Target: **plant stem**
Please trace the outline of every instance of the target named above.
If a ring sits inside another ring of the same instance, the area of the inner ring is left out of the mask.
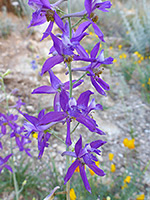
[[[77,124],[71,132],[70,134],[72,134],[76,129],[79,125],[81,123],[78,122]]]
[[[85,72],[80,78],[73,83],[73,85],[79,82],[88,72]]]
[[[71,99],[72,95],[72,89],[73,85],[72,81],[72,77],[71,64],[69,62],[68,66],[69,76],[70,87],[69,88],[69,96]]]
[[[19,192],[18,185],[15,172],[14,159],[13,158],[14,158],[12,154],[12,165],[11,164],[13,171],[13,179],[15,190],[16,200],[19,200],[19,193],[18,190]],[[12,142],[12,138],[11,141],[11,153],[13,154]]]

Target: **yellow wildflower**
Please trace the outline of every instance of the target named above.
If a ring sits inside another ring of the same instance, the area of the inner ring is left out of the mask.
[[[75,192],[73,188],[71,188],[70,191],[70,200],[76,200],[76,196]]]
[[[124,146],[129,148],[130,149],[134,149],[135,148],[134,141],[135,143],[135,139],[134,138],[130,140],[127,139],[129,138],[125,138],[123,141]]]
[[[114,154],[113,153],[109,153],[109,160],[112,161],[114,157]]]
[[[147,84],[150,85],[150,79],[149,77]]]
[[[142,55],[140,58],[141,61],[145,59],[144,58]]]
[[[89,35],[93,36],[95,34],[93,32],[89,32]]]
[[[113,63],[116,63],[117,61],[117,59],[115,59],[114,58]]]
[[[145,199],[145,195],[143,194],[139,195],[138,194],[136,200],[144,200]]]
[[[127,36],[129,33],[129,31],[126,31]]]
[[[138,55],[140,53],[137,51],[133,53],[136,55]]]
[[[122,190],[128,187],[127,183],[123,183],[125,184],[121,187]]]
[[[128,148],[130,149],[134,149],[135,148],[134,141],[135,143],[135,139],[132,139],[128,141]]]
[[[140,85],[143,87],[145,87],[145,84]]]
[[[100,48],[102,48],[102,44],[100,42]]]
[[[88,52],[87,48],[85,51],[88,53]]]
[[[128,176],[124,179],[124,183],[130,183],[131,177],[132,176]]]
[[[124,59],[128,56],[124,53],[122,54]]]
[[[123,58],[122,54],[118,57],[121,59]]]
[[[123,141],[124,146],[127,147],[128,147],[128,138],[125,138]]]
[[[122,49],[122,45],[118,45],[118,49]]]
[[[116,168],[115,164],[111,164],[111,171],[113,174],[116,170]]]
[[[138,60],[139,65],[141,62],[141,60]]]
[[[38,133],[36,132],[35,131],[32,135],[32,137],[37,139],[38,137]]]
[[[112,50],[113,48],[114,47],[110,46],[109,49]]]

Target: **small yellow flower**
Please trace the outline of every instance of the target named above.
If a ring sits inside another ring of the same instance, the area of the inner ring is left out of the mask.
[[[71,188],[70,191],[70,200],[76,200],[76,196],[75,192],[73,188]]]
[[[75,172],[80,172],[79,165],[75,170]]]
[[[89,35],[93,36],[95,34],[93,32],[89,32]]]
[[[147,84],[150,85],[150,79],[149,77]]]
[[[118,49],[122,49],[122,45],[118,45]]]
[[[119,84],[117,81],[116,85],[118,86]]]
[[[145,199],[145,195],[143,194],[139,195],[137,195],[136,200],[144,200]]]
[[[109,153],[109,160],[112,161],[114,157],[114,154],[113,153]]]
[[[123,58],[122,54],[118,57],[121,59]]]
[[[150,55],[148,58],[150,59]]]
[[[134,137],[133,139],[129,140],[128,143],[128,148],[130,149],[134,149],[135,147],[134,143],[135,141]]]
[[[130,32],[128,31],[126,31],[127,36]]]
[[[128,138],[125,138],[123,141],[124,146],[127,147],[128,147]]]
[[[141,62],[141,60],[138,60],[139,65]]]
[[[144,60],[144,57],[142,56],[140,57],[141,61]]]
[[[113,48],[114,47],[110,46],[109,49],[112,50]]]
[[[88,53],[88,52],[87,48],[85,51]]]
[[[135,139],[134,138],[130,140],[127,139],[129,138],[125,138],[123,141],[124,146],[129,148],[130,149],[134,149],[135,148],[134,141],[135,143]]]
[[[131,179],[131,176],[127,176],[124,180],[124,183],[130,183]]]
[[[121,187],[122,190],[128,187],[127,183],[123,183],[125,184]]]
[[[122,54],[124,59],[128,56],[124,53]]]
[[[117,59],[115,59],[114,58],[113,63],[116,63],[117,61]]]
[[[32,137],[37,139],[38,137],[38,133],[36,132],[35,131],[32,135]]]
[[[111,171],[113,174],[116,170],[116,168],[115,164],[111,164]]]
[[[133,53],[136,55],[138,55],[139,54],[137,50],[136,52]]]
[[[102,48],[102,44],[100,42],[100,48]]]
[[[143,87],[145,87],[145,84],[140,85]]]

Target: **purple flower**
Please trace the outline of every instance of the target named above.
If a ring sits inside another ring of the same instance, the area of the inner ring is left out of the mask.
[[[100,0],[85,0],[84,5],[87,13],[90,18],[91,13],[96,9],[98,9],[104,12],[108,12],[107,8],[108,9],[111,8],[112,5],[110,1],[107,1],[103,2]]]
[[[54,101],[54,111],[61,111],[60,100],[60,92],[63,90],[69,90],[69,81],[68,81],[64,83],[61,82],[54,74],[52,70],[47,71],[49,72],[50,78],[51,86],[42,86],[37,88],[33,90],[32,94],[55,94]],[[80,85],[83,81],[84,80],[80,80],[80,81],[74,84],[73,87],[74,88]],[[77,80],[73,80],[73,84],[75,81]]]
[[[91,153],[97,153],[95,154],[100,155],[100,150],[98,150],[99,147],[106,143],[105,141],[99,140],[94,141],[88,144],[87,143],[83,149],[82,146],[82,137],[80,134],[80,137],[76,144],[75,145],[75,152],[69,152],[67,151],[62,154],[62,156],[67,155],[71,156],[76,158],[76,159],[68,169],[66,175],[64,179],[64,184],[65,184],[69,181],[73,174],[76,168],[79,167],[80,171],[80,174],[84,184],[85,188],[90,192],[91,192],[91,190],[86,174],[85,169],[85,165],[86,165],[98,175],[100,176],[104,176],[105,174],[103,170],[96,166],[95,162],[99,160]]]
[[[1,131],[0,136],[1,138],[3,134],[4,136],[7,132],[7,126],[9,126],[12,130],[14,127],[15,122],[18,118],[18,115],[9,114],[11,115],[7,114],[6,115],[2,113],[0,113],[0,121]]]
[[[9,171],[13,173],[13,172],[12,168],[8,165],[6,164],[9,159],[12,155],[13,154],[10,154],[4,158],[0,157],[0,174],[3,168],[7,168]]]
[[[46,22],[50,22],[48,27],[43,35],[42,40],[47,37],[51,33],[53,26],[54,22],[56,22],[57,26],[62,30],[64,29],[64,25],[63,22],[57,13],[56,14],[55,8],[56,6],[62,2],[63,1],[59,1],[54,4],[50,4],[48,0],[29,0],[28,2],[29,6],[35,10],[35,11],[32,15],[32,19],[30,23],[29,27],[34,26],[40,25]]]
[[[25,105],[25,102],[24,104],[20,98],[19,98],[17,102],[16,101],[16,105],[10,107],[12,108],[16,108],[18,111],[20,109],[22,105]]]
[[[86,71],[88,72],[87,75],[90,76],[91,81],[93,85],[97,91],[99,93],[106,96],[106,94],[104,90],[108,90],[110,89],[108,84],[103,80],[100,77],[101,72],[102,74],[102,68],[99,67],[103,64],[106,65],[111,64],[113,63],[113,59],[112,57],[104,58],[104,50],[101,50],[101,51],[97,57],[97,55],[99,51],[100,43],[100,42],[95,45],[90,54],[91,58],[94,60],[90,65],[83,67],[79,68],[75,68],[71,70],[74,71]]]
[[[88,91],[81,93],[77,101],[76,100],[75,98],[69,98],[69,97],[65,90],[63,90],[60,94],[60,104],[63,111],[59,112],[56,111],[47,113],[42,119],[40,123],[41,123],[41,125],[47,124],[53,122],[57,122],[61,121],[65,119],[65,120],[67,124],[67,130],[66,143],[69,147],[72,144],[70,134],[70,124],[72,120],[75,120],[80,123],[87,127],[91,132],[95,132],[101,135],[105,133],[99,129],[98,130],[98,125],[97,125],[95,120],[93,119],[88,115],[91,110],[95,110],[102,109],[102,106],[99,104],[95,104],[95,100],[93,99],[88,107],[88,104],[90,95],[93,94],[92,92],[88,90]]]
[[[31,123],[26,122],[25,124],[24,122],[24,126],[25,128],[27,133],[26,134],[27,137],[29,137],[31,133],[37,133],[38,135],[38,144],[39,154],[39,158],[41,158],[43,154],[45,146],[46,147],[48,147],[48,143],[47,143],[51,135],[50,133],[46,132],[46,130],[50,128],[53,125],[57,123],[57,122],[53,122],[49,124],[45,125],[43,125],[42,126],[41,121],[45,115],[45,111],[44,109],[40,111],[37,118],[33,116],[31,116],[27,114],[23,114],[23,116]],[[61,121],[61,117],[59,116],[55,116],[56,120]],[[55,121],[55,119],[53,120]]]
[[[85,61],[90,62],[91,60],[85,50],[80,44],[80,40],[81,41],[83,37],[87,35],[88,34],[84,32],[85,28],[84,30],[80,25],[79,27],[75,33],[73,33],[73,35],[71,39],[69,37],[69,26],[67,21],[65,25],[65,30],[61,36],[61,39],[60,39],[52,33],[50,34],[53,41],[53,46],[50,50],[50,54],[53,54],[53,56],[47,59],[44,64],[42,68],[42,72],[41,73],[42,75],[57,64],[58,64],[64,61],[64,63],[70,63],[74,60],[81,60]],[[78,54],[76,54],[75,55],[74,50],[76,50]]]

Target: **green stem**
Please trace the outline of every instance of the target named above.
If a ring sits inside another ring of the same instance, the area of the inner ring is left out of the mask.
[[[70,34],[70,40],[72,36],[71,20],[71,19],[72,18],[68,17],[69,24]],[[70,0],[68,0],[68,14],[70,14],[71,13]]]
[[[79,82],[79,80],[80,80],[89,72],[85,72],[80,78],[73,83],[73,85]]]
[[[60,141],[65,144],[65,142],[59,137],[54,133],[56,132],[52,132],[50,133]]]
[[[69,96],[71,99],[72,95],[72,89],[73,85],[72,81],[72,77],[71,64],[69,62],[68,66],[69,76],[70,87],[69,88]]]
[[[76,129],[79,125],[81,123],[78,122],[77,124],[71,132],[70,134],[72,134]]]
[[[83,16],[82,18],[75,23],[72,27],[72,29],[76,27],[84,18]]]
[[[14,159],[13,158],[14,158],[12,154],[12,164],[11,167],[12,165],[13,175],[13,179],[15,190],[16,200],[19,200],[19,190],[17,181],[15,172]],[[12,141],[11,139],[11,152],[13,155]]]

